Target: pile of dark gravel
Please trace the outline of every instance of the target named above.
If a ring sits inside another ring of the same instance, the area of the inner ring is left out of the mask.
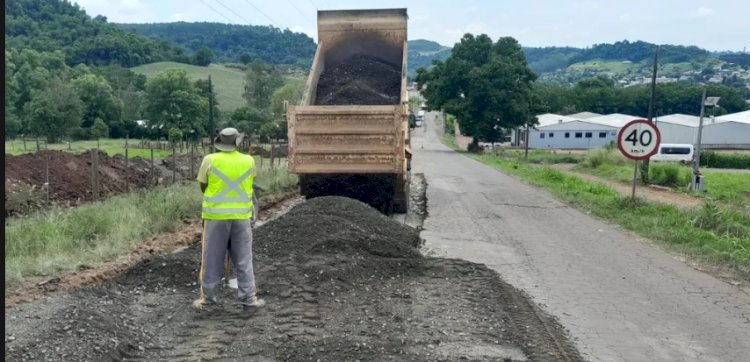
[[[399,104],[401,84],[401,71],[400,66],[389,63],[379,58],[360,54],[351,57],[344,61],[324,70],[319,79],[318,83],[316,101],[316,105],[394,105]]]
[[[281,217],[266,224],[254,231],[256,254],[273,258],[293,255],[304,256],[319,254],[342,254],[352,256],[398,258],[420,258],[418,247],[420,243],[418,230],[392,220],[366,204],[350,198],[334,196],[326,196],[311,199],[295,207]]]

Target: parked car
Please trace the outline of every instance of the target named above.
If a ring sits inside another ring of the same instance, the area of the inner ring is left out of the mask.
[[[694,155],[694,146],[690,144],[661,144],[657,153],[649,159],[653,161],[668,161],[684,163],[689,163],[693,161]]]

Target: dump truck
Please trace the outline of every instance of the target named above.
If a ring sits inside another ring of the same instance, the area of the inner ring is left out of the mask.
[[[287,107],[289,171],[299,176],[300,192],[307,198],[328,195],[346,196],[361,200],[385,212],[405,212],[408,206],[411,151],[408,120],[407,65],[407,9],[379,9],[375,10],[352,10],[318,11],[318,44],[300,104]]]

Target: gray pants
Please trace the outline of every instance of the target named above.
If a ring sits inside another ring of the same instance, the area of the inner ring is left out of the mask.
[[[200,273],[201,289],[201,302],[205,305],[216,304],[218,300],[218,289],[223,275],[227,250],[231,239],[230,255],[238,281],[238,294],[240,304],[251,305],[255,290],[255,283],[253,270],[252,237],[251,220],[204,220],[204,226],[202,246],[202,261]]]

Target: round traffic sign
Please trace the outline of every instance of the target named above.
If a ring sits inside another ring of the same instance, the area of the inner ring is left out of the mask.
[[[657,153],[661,138],[660,133],[657,127],[647,120],[639,119],[630,122],[623,126],[618,134],[617,145],[619,150],[624,156],[634,160],[643,160]]]

